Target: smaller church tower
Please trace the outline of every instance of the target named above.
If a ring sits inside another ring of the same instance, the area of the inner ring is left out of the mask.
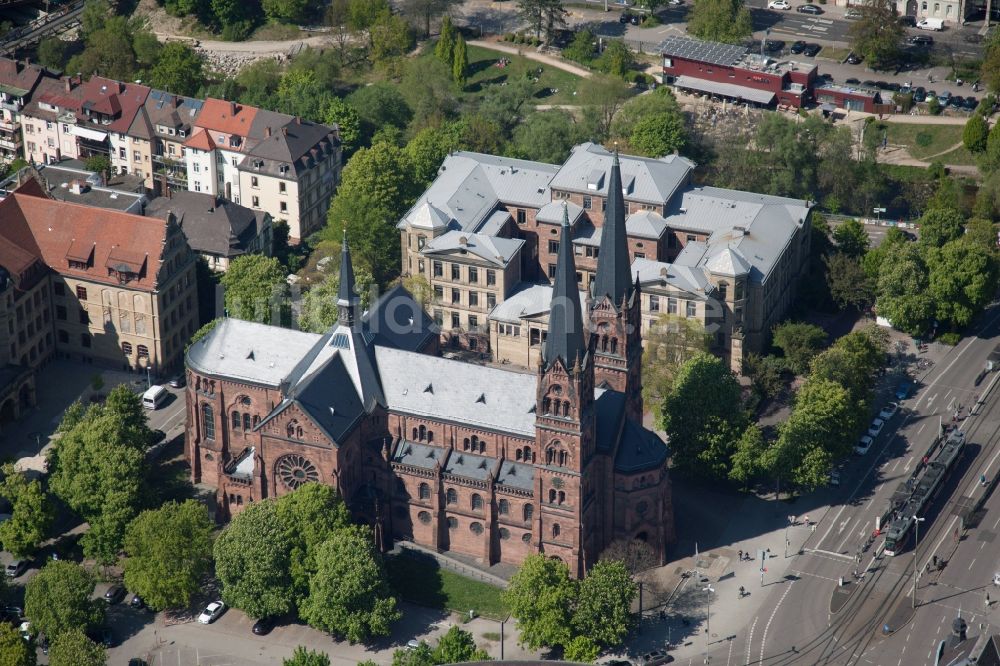
[[[538,453],[535,482],[536,493],[541,506],[538,523],[539,545],[542,552],[562,558],[578,576],[588,567],[586,544],[581,543],[580,525],[584,522],[583,505],[586,494],[587,472],[595,451],[594,368],[589,343],[590,336],[584,329],[581,295],[578,289],[568,213],[565,207],[549,319],[549,329],[538,371],[536,415],[536,441]]]
[[[353,329],[358,321],[358,310],[360,306],[360,299],[355,290],[355,278],[345,229],[343,236],[339,284],[337,304],[338,308],[338,324]]]
[[[590,319],[594,345],[595,381],[599,387],[603,384],[626,395],[626,409],[629,417],[640,422],[643,410],[641,392],[641,327],[640,294],[638,280],[632,280],[626,229],[626,204],[624,200],[619,160],[617,150],[613,158],[609,182],[607,204],[600,246],[597,272],[593,285]]]

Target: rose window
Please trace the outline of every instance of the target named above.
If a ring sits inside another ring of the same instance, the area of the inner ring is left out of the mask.
[[[277,464],[277,472],[278,476],[284,484],[290,488],[295,489],[308,482],[315,482],[319,480],[317,468],[307,459],[300,455],[289,455],[281,458]]]

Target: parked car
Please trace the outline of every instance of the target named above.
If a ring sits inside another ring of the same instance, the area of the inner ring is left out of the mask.
[[[786,0],[771,0],[768,4],[768,9],[785,10],[790,10],[792,5]]]
[[[856,78],[849,78],[844,82],[848,85],[860,85],[860,81]]]
[[[863,435],[860,439],[858,443],[855,447],[855,453],[862,456],[867,454],[873,443],[873,438],[867,435]]]
[[[639,661],[641,666],[656,666],[673,662],[675,660],[672,656],[661,650],[655,650],[653,651],[642,655]]]
[[[868,430],[868,435],[875,439],[880,434],[884,427],[885,421],[880,418],[875,418],[872,422]]]
[[[803,51],[803,54],[809,57],[814,57],[820,52],[822,48],[820,45],[813,43],[808,43]]]
[[[887,82],[883,81],[876,81],[875,83],[875,87],[880,90],[889,90],[889,85]]]
[[[130,607],[136,610],[145,610],[146,606],[142,598],[137,594],[133,594],[131,598],[129,603]]]
[[[801,54],[804,50],[807,45],[805,41],[799,40],[794,42],[790,48],[790,53],[795,54]]]
[[[186,383],[185,376],[182,372],[181,374],[175,376],[168,381],[169,385],[174,388],[183,388]]]
[[[626,11],[621,14],[619,18],[619,22],[622,24],[628,24],[630,21],[630,13]]]
[[[860,64],[863,60],[862,57],[852,52],[848,56],[846,59],[846,63],[854,65]]]
[[[879,418],[885,421],[888,421],[893,418],[898,411],[899,407],[898,403],[894,402],[889,402],[882,409],[879,414]]]
[[[898,17],[898,21],[900,25],[907,27],[916,27],[917,19],[913,16],[906,15]]]
[[[5,570],[6,577],[16,578],[23,574],[27,567],[28,561],[21,559],[15,559],[6,565]]]
[[[797,6],[795,11],[802,13],[813,15],[820,15],[825,12],[819,7],[815,5],[809,4]]]
[[[106,648],[114,647],[115,643],[114,636],[109,627],[103,626],[87,632],[88,637],[94,642],[104,646]]]
[[[968,96],[964,98],[963,108],[969,111],[975,111],[979,104],[979,100],[972,96]]]
[[[917,103],[921,103],[926,101],[926,91],[923,87],[919,86],[913,89],[913,101]]]
[[[831,471],[829,477],[829,484],[832,486],[839,486],[841,482],[841,475],[839,470],[835,469]]]
[[[941,93],[937,95],[938,101],[943,105],[948,105],[950,98],[951,100],[952,94],[946,90],[941,92]]]
[[[844,15],[844,18],[850,20],[858,20],[863,16],[859,8],[853,7],[847,10]]]
[[[950,98],[949,102],[949,106],[956,109],[964,109],[965,99],[961,96],[957,96],[957,95]]]
[[[221,616],[224,612],[226,607],[223,601],[220,600],[209,603],[198,617],[197,622],[204,624],[211,624]]]
[[[924,47],[929,47],[933,45],[934,41],[932,37],[927,35],[916,35],[910,37],[908,41],[910,45]]]
[[[123,600],[126,594],[125,588],[119,584],[114,584],[105,593],[103,599],[110,605],[116,604]]]
[[[276,624],[276,617],[265,617],[256,621],[252,627],[252,633],[256,635],[266,635],[270,633]]]
[[[764,47],[767,52],[775,53],[780,52],[785,48],[785,42],[781,40],[765,40]]]
[[[148,666],[146,661],[140,658],[131,658],[128,663],[128,666]]]

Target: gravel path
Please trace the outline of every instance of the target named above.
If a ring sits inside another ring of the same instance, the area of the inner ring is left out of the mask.
[[[520,48],[497,42],[474,40],[468,44],[512,55],[519,55],[531,60],[551,66],[584,78],[590,78],[593,72],[569,63],[557,57],[534,51],[534,47]]]

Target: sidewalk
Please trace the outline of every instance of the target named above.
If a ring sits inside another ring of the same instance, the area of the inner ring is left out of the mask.
[[[578,76],[582,78],[589,78],[593,75],[591,71],[569,63],[560,58],[537,52],[534,47],[520,45],[514,46],[496,41],[471,40],[468,45],[484,48],[503,53],[522,56],[530,60],[542,63]]]

